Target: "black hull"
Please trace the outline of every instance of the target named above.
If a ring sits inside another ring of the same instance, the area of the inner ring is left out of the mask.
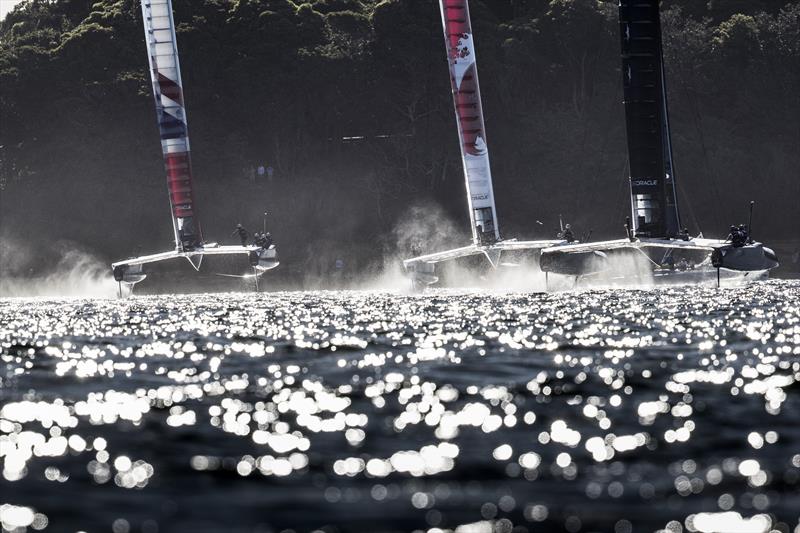
[[[542,255],[539,266],[543,272],[563,275],[580,277],[604,275],[610,278],[638,277],[644,274],[675,279],[685,278],[690,279],[698,277],[690,272],[714,272],[719,269],[743,273],[751,272],[755,273],[767,271],[778,266],[777,257],[771,249],[763,247],[759,242],[742,247],[722,246],[712,249],[689,249],[680,246],[668,247],[647,247],[647,243],[633,242],[629,246],[572,251],[568,250],[550,250]]]

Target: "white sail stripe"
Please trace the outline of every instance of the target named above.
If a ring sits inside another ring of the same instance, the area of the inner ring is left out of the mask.
[[[158,75],[165,77],[182,89],[182,83],[180,71],[171,0],[142,0],[141,4],[144,26],[145,39],[147,46],[150,73],[156,105],[161,113],[165,113],[173,119],[181,121],[186,129],[186,135],[173,139],[161,139],[162,151],[164,155],[189,152],[188,123],[186,112],[182,104],[162,93]],[[186,220],[175,217],[176,205],[172,205],[171,213],[177,249],[182,249],[180,229]]]
[[[172,42],[171,33],[167,27],[163,29],[152,29],[151,33],[153,41],[158,43],[161,42]]]
[[[186,122],[185,118],[184,109],[182,104],[170,98],[162,93],[159,94],[163,109],[175,118]],[[177,110],[177,112],[172,112],[172,110]]]

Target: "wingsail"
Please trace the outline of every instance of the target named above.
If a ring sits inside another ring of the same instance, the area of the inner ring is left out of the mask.
[[[626,239],[556,247],[542,251],[539,266],[544,272],[575,276],[576,280],[600,274],[622,279],[636,278],[639,274],[624,271],[631,258],[645,262],[647,276],[658,282],[700,282],[708,279],[720,282],[721,270],[725,269],[727,277],[741,280],[767,276],[769,270],[778,266],[778,260],[773,250],[751,239],[737,243],[731,238],[723,240],[717,239],[691,238],[682,228],[677,202],[671,142],[658,0],[619,0],[619,10],[624,98],[630,171],[632,225]]]
[[[546,247],[565,242],[561,240],[524,241],[501,239],[497,217],[478,78],[475,50],[467,0],[439,0],[451,82],[451,86],[458,129],[473,241],[471,245],[445,251],[420,255],[403,261],[404,269],[411,275],[413,287],[421,287],[438,282],[435,270],[437,263],[471,256],[484,256],[491,266],[496,269],[501,265],[500,258],[503,252],[526,250],[538,251]]]
[[[478,78],[475,50],[467,0],[440,0],[440,6],[451,79],[451,84],[458,127],[463,165],[465,177],[474,244],[489,244],[500,240],[500,235],[497,218]]]
[[[259,241],[252,245],[228,246],[204,242],[197,216],[194,196],[188,131],[171,0],[141,0],[145,37],[157,118],[166,173],[176,249],[165,252],[130,258],[112,264],[114,279],[120,283],[120,296],[123,282],[131,291],[135,284],[145,280],[144,265],[179,258],[187,259],[197,271],[200,267],[204,256],[246,256],[258,289],[258,276],[278,266],[276,246],[271,239]]]
[[[141,4],[153,92],[164,160],[177,251],[189,251],[199,247],[203,240],[195,208],[187,118],[185,108],[171,0],[142,0]]]
[[[649,238],[673,238],[679,235],[681,224],[678,210],[668,117],[660,21],[658,0],[620,0],[619,7],[624,98],[630,171],[633,229],[635,236]]]

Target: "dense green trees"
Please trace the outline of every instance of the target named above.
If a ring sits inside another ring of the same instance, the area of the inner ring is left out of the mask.
[[[366,261],[376,259],[411,206],[426,202],[438,204],[466,228],[463,189],[438,10],[434,0],[173,0],[176,18],[201,215],[207,237],[220,239],[237,221],[256,225],[265,206],[273,212],[274,233],[284,244],[285,264],[323,272],[334,254]],[[165,247],[171,236],[137,0],[25,0],[0,25],[0,234],[31,232],[86,243],[109,257]],[[471,5],[501,227],[507,236],[550,236],[560,213],[596,236],[617,236],[627,209],[626,167],[616,2],[589,0],[473,0]],[[691,230],[714,235],[742,217],[748,199],[759,200],[758,227],[764,237],[793,237],[800,224],[800,5],[799,1],[664,0],[665,49],[677,170],[684,213]],[[272,166],[273,179],[250,179],[258,165]]]

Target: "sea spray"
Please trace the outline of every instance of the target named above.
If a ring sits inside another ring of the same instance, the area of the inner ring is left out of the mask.
[[[69,297],[114,297],[118,288],[111,273],[110,266],[102,262],[97,256],[74,243],[60,240],[43,251],[34,251],[32,246],[15,239],[4,237],[0,242],[0,297],[29,297],[46,296]]]

